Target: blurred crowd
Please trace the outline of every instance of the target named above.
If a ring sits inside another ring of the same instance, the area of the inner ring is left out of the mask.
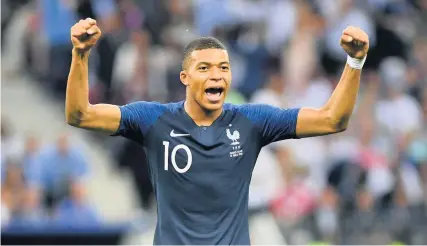
[[[2,226],[30,226],[51,225],[70,226],[96,224],[98,219],[95,209],[88,203],[85,195],[86,191],[84,183],[88,173],[88,166],[84,155],[78,146],[72,144],[67,134],[60,135],[55,143],[41,145],[40,140],[43,136],[25,135],[15,132],[12,125],[8,122],[7,118],[2,118],[1,131],[1,218]]]
[[[339,79],[347,57],[339,44],[340,35],[346,26],[351,25],[361,27],[370,36],[370,49],[363,73],[358,102],[348,130],[337,135],[298,140],[283,141],[265,148],[261,153],[253,174],[249,206],[251,211],[266,210],[272,213],[286,241],[292,245],[316,241],[329,242],[337,244],[385,244],[397,241],[414,244],[427,244],[427,89],[427,0],[147,0],[2,0],[2,51],[8,59],[6,70],[10,76],[26,72],[60,101],[64,99],[71,55],[70,28],[79,19],[90,17],[95,19],[103,32],[102,38],[91,52],[90,63],[90,103],[104,103],[123,104],[139,100],[166,102],[181,100],[185,98],[185,88],[179,80],[183,47],[197,36],[215,36],[227,45],[232,64],[233,82],[227,100],[236,104],[251,102],[269,104],[281,107],[320,107],[327,101]],[[81,167],[75,163],[65,179],[35,178],[31,166],[38,162],[30,158],[35,139],[30,137],[25,145],[26,150],[18,168],[6,169],[2,183],[2,208],[26,210],[14,207],[14,200],[23,198],[9,195],[26,180],[30,191],[24,204],[32,204],[33,190],[49,186],[49,182],[71,181],[66,190],[73,197],[80,197],[79,181],[86,171],[84,160],[77,151],[68,158],[78,158]],[[119,166],[129,168],[133,171],[138,196],[144,209],[150,209],[154,202],[143,150],[133,142],[114,139],[114,152]],[[65,139],[61,136],[56,148],[50,148],[44,163],[57,167]],[[6,56],[12,48],[19,56]],[[2,127],[2,158],[4,136]]]

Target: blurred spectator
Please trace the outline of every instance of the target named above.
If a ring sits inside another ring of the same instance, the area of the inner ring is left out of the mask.
[[[201,1],[194,1],[193,5],[194,17],[194,25],[198,33],[203,36],[208,36],[213,35],[215,28],[225,26],[228,24],[232,25],[236,23],[237,18],[233,18],[230,8],[230,4],[232,4],[232,2],[225,0],[203,0]],[[221,14],[221,18],[217,18],[215,17]]]
[[[162,37],[166,27],[170,21],[171,16],[167,8],[167,3],[170,1],[162,0],[147,0],[145,1],[135,1],[135,3],[144,14],[144,21],[143,26],[147,29],[150,34],[152,38],[152,45],[159,45],[163,44]]]
[[[121,13],[121,6],[116,4],[116,1],[110,0],[106,1],[98,0],[92,0],[95,17],[99,26],[102,30],[103,34],[96,46],[92,62],[90,65],[91,76],[90,83],[91,102],[110,101],[113,99],[114,93],[112,86],[113,80],[113,68],[117,53],[118,47],[127,40],[128,32],[125,25],[135,25],[133,23],[135,18],[131,18],[130,21],[122,20],[121,17],[126,18],[125,14]],[[137,15],[136,20],[136,26],[140,20]]]
[[[146,155],[142,147],[136,143],[132,141],[126,141],[118,153],[117,160],[120,167],[127,168],[131,169],[132,180],[136,189],[136,193],[138,201],[140,206],[143,210],[148,211],[152,209],[154,204],[154,193],[152,184],[150,179],[150,175],[148,167],[148,163],[146,161]]]
[[[32,195],[31,190],[27,189],[22,167],[16,159],[15,161],[9,161],[4,168],[6,173],[2,186],[2,212],[5,216],[5,218],[2,222],[2,224],[22,224],[32,225],[35,223],[43,223],[45,219],[42,208],[35,203],[33,193]]]
[[[2,160],[9,158],[11,158],[15,159],[19,157],[23,150],[23,143],[22,139],[20,135],[15,133],[13,127],[5,116],[2,116],[1,123],[1,145],[2,147],[1,152]]]
[[[324,26],[324,21],[315,11],[313,6],[309,5],[306,1],[297,1],[295,4],[296,11],[298,12],[298,17],[295,24],[296,26],[294,33],[289,39],[289,45],[284,48],[281,55],[282,62],[282,76],[284,76],[287,86],[287,90],[286,94],[291,95],[300,95],[306,88],[310,81],[317,75],[319,75],[320,67],[318,63],[319,57],[317,50],[317,37],[323,32]],[[295,96],[289,100],[292,102],[299,97]],[[326,93],[330,94],[328,90]]]
[[[386,243],[391,243],[392,241],[389,235],[386,231],[386,227],[384,219],[378,216],[380,215],[376,213],[374,205],[374,200],[372,194],[367,190],[362,187],[360,188],[356,195],[356,207],[349,217],[345,221],[343,233],[342,237],[343,243],[348,244],[360,243],[369,244],[377,244],[381,242]]]
[[[315,213],[315,219],[318,232],[322,241],[336,241],[336,237],[338,236],[339,226],[339,222],[338,218],[339,214],[339,197],[336,193],[332,187],[326,187],[322,195],[316,212]]]
[[[239,83],[237,88],[246,98],[250,98],[255,91],[260,88],[263,87],[264,79],[267,75],[265,70],[266,66],[271,58],[266,47],[262,42],[262,28],[258,25],[250,26],[246,25],[238,28],[239,36],[237,40],[229,40],[229,44],[234,56],[239,56],[239,58],[244,60],[244,74],[242,74],[241,83]]]
[[[99,223],[99,218],[94,207],[92,207],[87,200],[84,187],[77,183],[73,183],[68,187],[69,189],[66,196],[60,201],[58,203],[55,209],[54,216],[54,222],[62,225],[83,226],[88,226],[93,225]]]
[[[1,42],[2,56],[9,62],[3,63],[2,72],[2,76],[17,76],[21,71],[22,73],[24,67],[26,56],[25,52],[26,34],[28,31],[33,12],[30,0],[6,0],[1,2],[2,19],[1,24],[1,30],[2,34],[1,38],[2,44]]]
[[[66,82],[67,80],[69,67],[71,63],[71,51],[72,47],[69,32],[70,29],[78,19],[75,10],[77,2],[73,1],[43,0],[39,2],[41,10],[43,31],[48,46],[49,64],[49,70],[48,78],[50,87],[59,95],[62,96],[65,91]]]
[[[415,167],[418,170],[422,184],[424,193],[424,198],[427,194],[427,128],[425,123],[422,129],[416,133],[414,137],[410,143],[408,147],[407,156],[408,154],[408,159]],[[423,95],[422,100],[423,116],[424,122],[427,121],[427,88],[423,88]]]
[[[16,162],[14,163],[8,159],[7,163],[2,166],[2,171],[4,171],[4,177],[2,181],[2,211],[5,215],[4,221],[2,215],[2,223],[7,224],[14,216],[19,210],[19,205],[23,202],[25,194],[25,184],[23,178],[22,171]]]
[[[335,74],[340,73],[338,69],[342,66],[346,58],[346,54],[341,47],[339,41],[343,30],[350,25],[359,27],[369,35],[369,39],[370,47],[373,48],[376,46],[376,37],[375,26],[372,18],[362,9],[357,6],[357,1],[353,0],[321,0],[316,1],[319,7],[321,13],[326,19],[324,59],[325,68],[328,73]]]
[[[41,204],[42,194],[42,190],[40,186],[40,180],[42,176],[42,168],[38,162],[39,152],[39,143],[35,136],[31,135],[27,137],[25,145],[25,150],[22,156],[22,161],[23,173],[27,187],[28,191],[28,205],[34,208],[39,208],[43,205]]]
[[[290,178],[290,169],[293,166],[283,156],[288,154],[285,149],[278,144],[275,144],[264,148],[260,152],[252,174],[251,184],[249,190],[249,221],[251,229],[251,240],[255,245],[257,242],[262,243],[281,244],[285,242],[280,233],[280,231],[274,222],[268,227],[269,233],[264,229],[265,225],[259,223],[263,223],[271,217],[269,208],[272,201],[277,198],[282,191],[286,181]],[[256,92],[251,102],[259,104],[268,104],[277,107],[283,107],[284,103],[281,97],[283,92],[283,85],[281,77],[279,73],[279,64],[271,64],[269,77],[264,88]],[[268,237],[264,235],[268,233]]]
[[[148,49],[149,38],[147,32],[137,31],[131,31],[129,41],[121,44],[117,50],[113,73],[113,90],[118,93],[116,99],[120,104],[140,100],[147,100],[148,92],[148,83],[147,78],[148,68],[147,63],[150,58]]]
[[[419,15],[414,15],[415,19],[416,18],[418,17],[417,28],[417,34],[418,32],[420,36],[425,37],[427,36],[427,32],[425,28],[425,23],[427,23],[427,1],[425,0],[416,0],[412,2],[416,3],[415,4],[415,6],[418,10],[419,11]]]
[[[55,145],[51,146],[46,146],[41,152],[37,161],[39,166],[41,164],[42,174],[40,184],[43,190],[44,196],[44,204],[49,209],[53,209],[57,203],[67,196],[70,186],[77,185],[84,187],[85,178],[88,173],[88,168],[85,157],[78,147],[69,142],[68,135],[65,134],[59,137]]]
[[[421,105],[422,102],[423,92],[427,85],[427,72],[424,67],[427,67],[427,36],[425,37],[417,38],[413,45],[413,50],[410,55],[408,63],[407,79],[408,87],[409,94],[415,98]]]
[[[384,100],[377,101],[375,115],[376,113],[376,119],[382,128],[388,132],[394,139],[394,141],[400,145],[400,149],[405,148],[412,134],[422,128],[422,117],[421,108],[417,101],[412,97],[404,92],[408,90],[407,79],[407,65],[402,59],[391,57],[386,59],[381,63],[380,70],[381,77],[386,94]]]

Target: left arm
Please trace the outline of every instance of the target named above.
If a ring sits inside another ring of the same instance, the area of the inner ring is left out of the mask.
[[[348,27],[344,31],[340,41],[341,45],[350,57],[345,68],[339,83],[330,98],[322,108],[318,109],[303,108],[283,109],[266,105],[247,105],[239,107],[239,111],[249,119],[255,125],[259,132],[262,146],[278,141],[291,138],[299,138],[326,135],[343,131],[347,128],[351,114],[354,108],[359,88],[362,66],[369,48],[369,42],[367,34],[358,28],[352,27]]]
[[[344,131],[347,127],[355,105],[360,83],[361,70],[351,68],[347,63],[343,72],[340,80],[332,95],[324,106],[320,109],[308,108],[301,108],[297,121],[296,132],[297,136],[300,138],[331,134]]]
[[[299,113],[297,121],[296,132],[297,137],[301,138],[308,137],[325,135],[344,131],[347,127],[354,108],[359,88],[361,75],[361,67],[354,68],[347,63],[345,67],[340,80],[332,95],[324,106],[320,109],[302,108]],[[362,61],[366,55],[369,48],[369,42],[367,34],[355,27],[349,27],[344,30],[340,43],[344,50],[354,59],[358,61]]]

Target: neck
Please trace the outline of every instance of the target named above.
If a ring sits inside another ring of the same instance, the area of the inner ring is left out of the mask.
[[[209,126],[221,115],[222,111],[222,106],[220,109],[213,111],[206,110],[201,107],[202,106],[193,99],[187,99],[189,98],[188,96],[184,104],[184,108],[186,112],[193,120],[198,126]]]
[[[283,95],[284,92],[280,86],[271,85],[266,88],[271,91],[275,94],[280,95],[280,96]]]

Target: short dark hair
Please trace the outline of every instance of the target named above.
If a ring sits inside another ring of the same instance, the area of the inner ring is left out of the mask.
[[[222,42],[217,39],[213,37],[201,37],[199,38],[194,40],[187,45],[184,49],[184,56],[182,64],[182,70],[186,69],[188,60],[194,50],[215,49],[227,50],[225,46]]]

